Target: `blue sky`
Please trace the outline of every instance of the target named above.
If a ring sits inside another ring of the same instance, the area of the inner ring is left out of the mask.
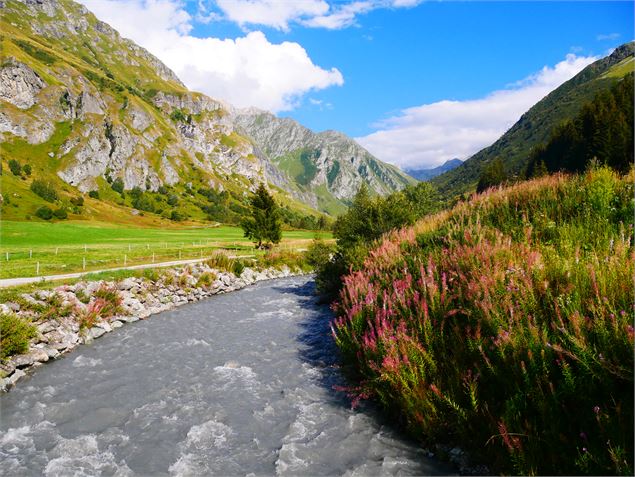
[[[415,0],[359,0],[355,2],[316,0],[206,0],[182,2],[175,0],[84,0],[86,6],[125,35],[140,43],[173,68],[188,86],[241,107],[252,105],[294,118],[314,130],[337,129],[355,138],[380,158],[404,167],[432,167],[452,157],[465,158],[493,141],[528,108],[548,92],[615,47],[634,38],[632,2],[419,2]]]

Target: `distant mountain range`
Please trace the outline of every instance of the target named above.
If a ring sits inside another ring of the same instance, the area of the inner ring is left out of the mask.
[[[9,208],[3,207],[3,218],[25,218],[46,202],[28,187],[34,179],[48,181],[61,192],[56,204],[62,208],[72,197],[93,191],[90,206],[80,211],[82,216],[110,217],[109,208],[133,207],[132,199],[124,194],[114,193],[111,184],[123,182],[123,190],[147,193],[146,211],[168,213],[167,195],[178,195],[181,215],[196,218],[238,219],[249,192],[264,180],[283,205],[301,214],[336,213],[343,211],[363,182],[383,196],[416,182],[393,166],[383,163],[345,135],[332,131],[316,134],[290,119],[280,119],[265,111],[236,111],[231,105],[187,89],[177,76],[156,57],[126,38],[73,0],[4,0],[0,21],[3,61],[0,67],[0,131],[3,171],[11,160],[30,165],[33,173],[20,179],[4,174],[2,195],[22,198]]]
[[[463,161],[457,158],[455,158],[445,162],[441,165],[434,168],[424,169],[405,169],[405,172],[412,177],[420,181],[428,181],[431,179],[451,170],[461,165]]]
[[[598,92],[607,90],[626,75],[634,71],[635,42],[630,42],[617,48],[608,56],[589,65],[574,77],[557,88],[527,111],[514,125],[493,144],[470,157],[461,165],[432,179],[431,182],[436,186],[443,197],[449,198],[474,190],[484,168],[497,157],[501,158],[509,174],[522,174],[527,166],[532,148],[547,141],[554,127],[563,121],[573,119],[579,112],[584,104],[592,100]]]

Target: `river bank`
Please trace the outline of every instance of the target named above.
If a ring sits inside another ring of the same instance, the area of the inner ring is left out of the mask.
[[[83,344],[87,344],[125,325],[177,307],[215,295],[231,292],[261,281],[304,274],[299,268],[293,271],[287,266],[259,270],[247,267],[242,270],[240,274],[216,269],[205,263],[201,263],[162,271],[151,278],[126,278],[122,280],[81,281],[72,285],[62,285],[49,290],[39,290],[22,294],[15,300],[0,304],[0,313],[13,315],[34,324],[36,329],[25,352],[11,356],[0,363],[0,392],[7,392],[32,371],[50,361],[58,359]]]

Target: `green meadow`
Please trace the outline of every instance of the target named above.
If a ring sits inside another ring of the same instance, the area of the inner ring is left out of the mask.
[[[256,255],[253,244],[243,237],[242,228],[230,226],[190,226],[163,228],[147,228],[124,226],[98,222],[74,222],[70,221],[51,223],[20,221],[1,221],[0,229],[0,278],[25,277],[68,273],[156,262],[156,263],[183,259],[203,258],[219,251],[233,255]],[[304,249],[316,236],[316,232],[301,230],[283,231],[283,239],[277,247],[281,249]],[[317,232],[322,239],[330,239],[331,235],[327,232]]]

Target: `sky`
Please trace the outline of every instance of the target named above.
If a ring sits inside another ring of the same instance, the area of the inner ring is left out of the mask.
[[[188,87],[242,108],[253,106],[296,120],[317,132],[329,129],[339,130],[352,137],[380,159],[405,169],[435,167],[452,158],[465,159],[494,142],[533,104],[594,61],[606,55],[621,44],[634,39],[632,2],[550,2],[367,0],[80,0],[98,17],[157,56],[178,75]]]

